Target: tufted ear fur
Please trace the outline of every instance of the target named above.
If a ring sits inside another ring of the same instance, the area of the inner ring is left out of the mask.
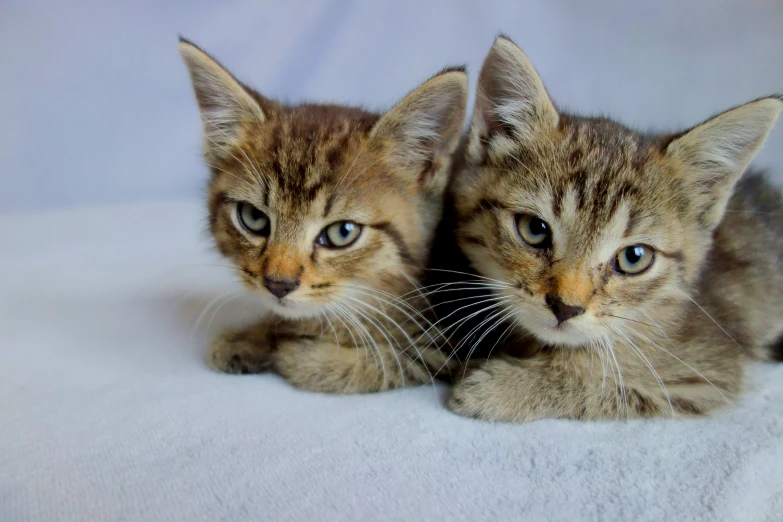
[[[422,184],[425,189],[439,192],[446,188],[451,157],[457,146],[465,118],[468,89],[465,68],[451,68],[443,71],[422,84],[382,116],[371,132],[370,143],[385,150],[394,166],[399,172]]]
[[[671,141],[666,147],[665,151],[668,157],[676,161],[678,166],[684,170],[683,176],[695,184],[695,203],[701,208],[703,225],[710,229],[715,228],[722,219],[733,188],[753,158],[759,151],[773,127],[783,105],[783,101],[774,97],[757,100],[724,112],[698,125]]]
[[[228,148],[237,141],[246,126],[265,122],[267,117],[259,102],[250,91],[228,72],[221,64],[195,45],[187,40],[180,38],[178,49],[189,71],[196,98],[204,124],[204,148],[206,157],[219,157],[228,154]]]
[[[484,149],[494,141],[508,139],[513,135],[517,140],[534,141],[537,131],[556,128],[559,120],[559,115],[534,67],[520,48],[506,36],[499,36],[495,41],[482,66],[478,81],[476,99],[470,129],[468,145],[468,156],[479,162],[485,153]]]

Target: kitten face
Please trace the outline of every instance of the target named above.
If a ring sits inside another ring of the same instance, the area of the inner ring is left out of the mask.
[[[612,314],[649,323],[646,316],[679,295],[677,289],[691,282],[710,233],[693,226],[694,216],[677,192],[678,184],[672,180],[662,183],[655,180],[665,168],[652,157],[644,158],[633,135],[618,126],[610,132],[626,134],[623,143],[603,143],[594,132],[599,122],[571,120],[561,134],[529,151],[524,164],[497,158],[470,169],[471,183],[458,183],[458,208],[462,217],[459,236],[462,248],[484,275],[511,285],[503,290],[522,325],[544,341],[560,345],[580,345],[601,338],[615,320]]]
[[[245,285],[263,295],[274,311],[285,318],[314,317],[330,307],[351,307],[351,299],[360,299],[378,292],[395,292],[418,276],[426,260],[429,244],[440,216],[449,163],[463,119],[467,87],[465,75],[461,70],[448,70],[430,79],[383,116],[343,106],[306,104],[290,108],[269,100],[241,84],[208,55],[186,41],[179,45],[189,69],[205,124],[205,158],[213,173],[209,188],[210,228],[220,252],[234,263]]]
[[[240,162],[244,158],[240,153],[236,164],[219,166],[233,175],[215,175],[210,188],[210,213],[213,233],[220,251],[236,264],[245,283],[265,296],[276,312],[289,317],[315,315],[321,307],[340,301],[344,293],[358,297],[369,288],[387,289],[414,265],[421,264],[431,226],[417,210],[415,202],[423,202],[415,187],[390,174],[379,151],[367,150],[367,134],[377,117],[362,113],[344,115],[339,109],[322,110],[323,121],[308,120],[323,108],[299,107],[253,130],[241,148],[248,156],[246,169]]]
[[[533,67],[513,42],[500,38],[486,60],[479,81],[479,93],[463,161],[454,183],[459,242],[478,272],[503,284],[500,293],[522,327],[546,343],[561,346],[585,346],[619,334],[615,326],[632,321],[655,324],[675,319],[670,315],[697,277],[732,187],[772,126],[780,104],[776,99],[761,100],[728,112],[676,137],[648,138],[606,119],[570,117],[557,112]]]

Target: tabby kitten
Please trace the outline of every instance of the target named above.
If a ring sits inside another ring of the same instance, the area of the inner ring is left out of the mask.
[[[530,62],[513,42],[500,36],[491,50],[480,73],[477,100],[461,164],[456,170],[453,192],[460,248],[499,298],[497,307],[512,312],[518,334],[537,350],[528,359],[502,355],[488,360],[454,387],[448,406],[458,414],[490,420],[519,421],[553,417],[587,419],[704,414],[728,402],[742,390],[744,361],[749,357],[768,357],[770,347],[780,355],[783,329],[783,199],[780,191],[755,174],[740,177],[769,134],[783,105],[778,97],[763,98],[727,111],[677,135],[646,136],[608,119],[571,116],[557,110]]]
[[[418,87],[384,115],[349,107],[323,104],[282,105],[243,85],[205,52],[183,38],[178,48],[189,70],[204,125],[204,156],[211,171],[208,201],[211,231],[219,251],[234,264],[245,285],[266,298],[275,320],[263,320],[249,328],[225,333],[212,343],[207,360],[214,369],[228,373],[255,373],[273,369],[299,388],[334,393],[370,392],[429,382],[432,373],[443,368],[445,362],[423,312],[426,303],[417,289],[440,216],[453,153],[457,145],[466,111],[467,81],[463,68],[446,69]]]

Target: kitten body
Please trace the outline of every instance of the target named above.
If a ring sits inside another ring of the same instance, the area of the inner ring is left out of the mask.
[[[522,348],[533,354],[526,357],[501,356],[489,359],[454,387],[448,406],[460,414],[490,420],[521,421],[550,417],[589,419],[703,414],[731,401],[742,390],[745,361],[780,351],[783,332],[783,196],[756,173],[739,178],[768,135],[783,104],[778,98],[761,99],[725,112],[679,135],[645,136],[609,119],[568,116],[555,108],[527,57],[509,40],[500,36],[483,65],[472,123],[452,187],[457,241],[484,284],[508,314],[499,318],[513,323],[514,334],[502,348],[507,352]]]
[[[204,123],[204,157],[211,170],[208,201],[211,233],[220,252],[235,265],[244,284],[267,301],[275,316],[243,330],[226,333],[213,342],[208,358],[213,369],[230,373],[255,373],[273,369],[299,388],[336,393],[372,392],[431,381],[431,373],[449,369],[426,315],[426,302],[417,290],[428,257],[431,240],[440,217],[451,157],[456,147],[464,118],[467,93],[466,76],[462,68],[446,69],[417,88],[384,115],[339,105],[309,104],[287,106],[268,99],[236,80],[225,68],[190,42],[181,40],[179,48],[189,70]]]

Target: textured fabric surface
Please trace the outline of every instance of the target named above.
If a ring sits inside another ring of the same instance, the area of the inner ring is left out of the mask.
[[[276,376],[225,376],[210,372],[202,361],[207,338],[228,324],[240,322],[259,312],[251,301],[213,301],[238,287],[207,249],[199,231],[203,211],[194,203],[164,203],[0,217],[0,521],[422,520],[781,520],[783,501],[783,366],[761,365],[752,368],[751,389],[737,405],[706,420],[587,423],[552,420],[520,425],[487,424],[457,417],[443,408],[444,387],[427,387],[366,396],[336,397],[295,391]]]

